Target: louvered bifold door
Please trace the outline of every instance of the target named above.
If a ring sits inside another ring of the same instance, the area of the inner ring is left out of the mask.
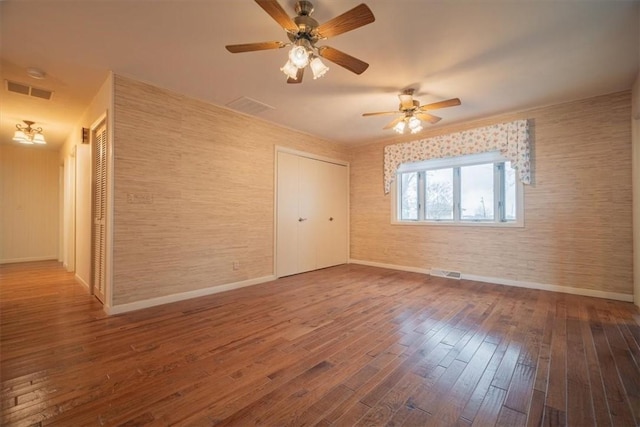
[[[106,124],[104,123],[94,130],[92,153],[93,169],[93,202],[92,210],[93,214],[92,241],[92,269],[93,281],[92,285],[93,291],[97,298],[104,303],[105,299],[105,277],[106,267],[105,263],[106,255],[106,201],[107,179],[107,131]]]

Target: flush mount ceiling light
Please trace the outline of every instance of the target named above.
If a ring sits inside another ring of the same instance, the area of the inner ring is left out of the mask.
[[[414,89],[407,89],[398,95],[400,102],[398,111],[393,111],[369,113],[364,113],[363,116],[369,116],[395,114],[401,113],[403,115],[394,120],[382,129],[392,129],[401,134],[409,131],[413,134],[423,130],[422,123],[424,121],[434,124],[442,119],[429,113],[426,111],[461,105],[460,99],[456,98],[424,105],[421,107],[419,101],[413,99]]]
[[[288,77],[287,83],[301,83],[303,78],[304,70],[308,65],[311,70],[315,79],[324,76],[329,69],[322,61],[321,57],[333,62],[357,74],[361,74],[368,68],[368,64],[356,58],[328,46],[316,46],[317,42],[355,29],[375,21],[372,11],[363,3],[321,25],[310,16],[314,9],[312,2],[301,0],[296,3],[295,10],[297,14],[292,20],[276,0],[255,0],[287,33],[290,43],[285,43],[276,41],[231,45],[227,45],[226,49],[232,53],[246,52],[281,48],[292,46],[289,52],[288,60],[280,70]]]
[[[19,142],[25,144],[47,144],[44,136],[42,133],[43,129],[40,127],[31,127],[36,123],[28,120],[23,120],[26,126],[20,124],[16,124],[17,129],[14,134],[13,141]]]

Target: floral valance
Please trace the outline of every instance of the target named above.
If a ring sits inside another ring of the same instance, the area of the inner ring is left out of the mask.
[[[452,157],[494,151],[498,151],[511,162],[522,183],[531,184],[530,155],[530,146],[527,120],[518,120],[511,122],[493,125],[445,135],[404,143],[389,145],[384,148],[384,190],[385,194],[389,192],[399,166],[404,163],[422,161],[430,159]]]

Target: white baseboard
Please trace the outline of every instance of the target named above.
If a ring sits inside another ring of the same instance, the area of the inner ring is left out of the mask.
[[[395,270],[405,271],[418,273],[429,274],[430,269],[424,269],[415,267],[405,266],[368,261],[353,259],[349,259],[349,264],[358,264],[363,265],[383,268]]]
[[[627,302],[633,302],[633,295],[620,293],[578,288],[548,284],[499,278],[482,276],[462,273],[461,280],[470,280],[502,285],[549,291],[563,293],[616,300]],[[367,261],[354,259],[350,259],[349,263],[357,264],[404,271],[429,274],[430,269],[424,269],[413,267],[404,266]]]
[[[90,290],[90,286],[86,281],[76,274],[75,277],[76,281],[83,285],[88,290]]]
[[[11,259],[4,259],[0,260],[0,264],[19,263],[26,262],[43,261],[56,260],[57,262],[57,255],[50,255],[52,256],[36,257],[15,258]]]
[[[159,297],[123,304],[113,306],[105,305],[103,310],[109,315],[118,314],[151,307],[185,300],[232,290],[268,282],[276,279],[275,275],[271,275],[262,277],[205,288]]]

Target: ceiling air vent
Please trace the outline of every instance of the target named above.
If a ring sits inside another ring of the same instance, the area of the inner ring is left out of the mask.
[[[226,106],[237,111],[247,114],[252,115],[256,115],[268,110],[273,110],[276,108],[263,103],[248,97],[241,97],[225,105]]]
[[[16,82],[5,80],[6,84],[6,87],[8,91],[38,98],[46,100],[51,100],[53,93],[52,91],[44,89],[32,87],[32,86]]]

